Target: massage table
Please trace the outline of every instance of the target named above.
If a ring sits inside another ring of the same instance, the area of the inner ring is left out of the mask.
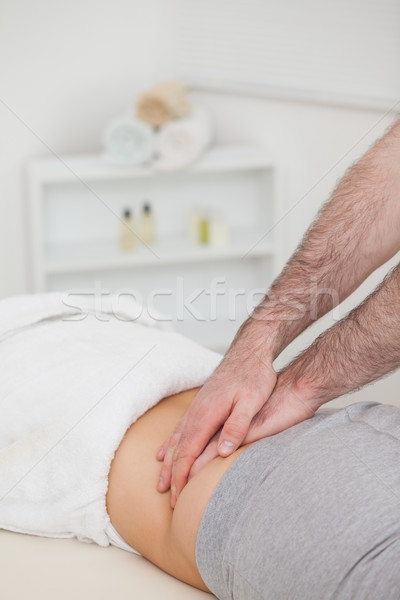
[[[69,600],[73,599],[120,600],[134,599],[139,600],[212,600],[215,596],[196,589],[167,574],[141,556],[134,555],[111,545],[105,548],[98,545],[81,542],[74,538],[60,539],[46,538],[0,530],[0,599],[5,600]]]

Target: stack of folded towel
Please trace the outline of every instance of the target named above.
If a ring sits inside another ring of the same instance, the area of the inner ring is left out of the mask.
[[[142,94],[136,102],[136,116],[130,113],[121,116],[110,122],[103,134],[104,158],[109,163],[125,165],[139,165],[147,163],[156,169],[170,170],[187,167],[199,158],[211,144],[213,140],[213,129],[208,113],[201,107],[192,104],[189,99],[189,89],[181,82],[165,82]]]
[[[0,301],[0,361],[2,365],[0,379],[0,528],[48,537],[77,537],[81,540],[107,546],[110,541],[105,531],[110,522],[105,502],[110,464],[126,430],[146,411],[164,397],[202,384],[219,363],[220,356],[169,330],[163,332],[162,322],[146,313],[133,301],[122,304],[111,297],[101,305],[76,296],[71,299],[58,293],[15,297]]]

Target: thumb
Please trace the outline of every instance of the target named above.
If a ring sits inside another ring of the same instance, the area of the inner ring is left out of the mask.
[[[263,404],[263,398],[260,394],[252,397],[251,401],[247,399],[243,399],[236,404],[231,414],[225,423],[220,434],[218,444],[218,453],[223,457],[229,456],[241,445],[247,434],[254,414],[258,411]]]

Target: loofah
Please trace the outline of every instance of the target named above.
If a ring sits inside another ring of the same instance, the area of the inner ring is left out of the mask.
[[[165,82],[142,94],[137,101],[137,114],[139,118],[154,127],[159,127],[172,120],[178,118],[188,115],[191,111],[191,105],[188,98],[189,90],[187,86],[181,82],[175,81]]]

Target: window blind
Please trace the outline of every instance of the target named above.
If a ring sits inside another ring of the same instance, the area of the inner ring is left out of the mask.
[[[230,90],[236,92],[268,96],[300,99],[342,104],[352,104],[387,109],[400,102],[400,0],[247,0],[178,0],[177,38],[180,73],[191,86],[200,89]]]

